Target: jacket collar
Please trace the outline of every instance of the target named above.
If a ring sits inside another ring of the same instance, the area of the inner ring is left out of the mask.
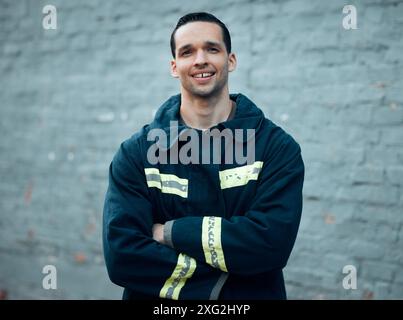
[[[234,116],[231,120],[222,122],[211,128],[210,129],[218,128],[219,130],[228,129],[232,130],[234,139],[238,142],[246,142],[252,138],[247,129],[251,129],[258,130],[264,118],[263,112],[249,99],[245,95],[239,94],[230,94],[231,99],[236,102],[236,110]],[[154,120],[150,125],[149,129],[160,129],[164,130],[167,138],[167,145],[161,145],[158,140],[157,143],[160,148],[170,148],[177,142],[178,138],[188,130],[198,130],[190,128],[179,122],[180,118],[179,113],[181,102],[181,95],[179,94],[171,97],[159,108],[155,116]],[[244,129],[242,138],[235,134],[234,129]]]

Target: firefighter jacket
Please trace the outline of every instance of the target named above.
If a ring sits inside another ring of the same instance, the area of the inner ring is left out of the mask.
[[[289,134],[264,116],[263,112],[243,94],[231,94],[230,98],[237,103],[233,118],[204,131],[189,128],[180,120],[181,95],[173,96],[160,107],[152,123],[145,126],[122,144],[113,159],[109,171],[109,185],[105,199],[103,221],[103,240],[105,260],[111,281],[125,288],[124,299],[286,299],[286,294],[282,270],[286,265],[296,239],[302,211],[302,191],[304,176],[304,166],[299,145]],[[164,224],[164,245],[153,240],[152,227],[154,223]],[[203,144],[203,139],[208,133],[211,144]],[[239,151],[243,151],[243,160]]]

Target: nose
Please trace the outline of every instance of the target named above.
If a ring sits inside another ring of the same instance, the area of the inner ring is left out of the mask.
[[[194,65],[197,66],[202,66],[207,64],[206,54],[205,54],[204,50],[198,50],[196,54],[196,56],[194,61]]]

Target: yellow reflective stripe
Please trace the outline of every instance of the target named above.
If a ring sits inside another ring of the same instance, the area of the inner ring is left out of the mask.
[[[202,227],[202,245],[205,257],[207,263],[213,266],[213,267],[221,269],[223,271],[228,272],[225,262],[224,253],[222,248],[221,237],[221,226],[222,218],[220,217],[209,216],[203,218]]]
[[[160,189],[162,193],[173,194],[180,196],[184,198],[187,198],[187,191],[182,191],[175,188],[165,187],[167,186],[162,186],[160,182],[154,181],[147,181],[148,188],[149,187],[156,187]]]
[[[263,167],[263,161],[257,161],[252,164],[225,170],[219,172],[221,188],[222,189],[230,188],[240,186],[246,185],[250,180],[257,180],[262,167]]]
[[[162,182],[163,181],[174,181],[184,185],[186,185],[188,184],[188,180],[186,179],[180,178],[172,174],[160,174]]]
[[[186,179],[180,178],[172,174],[161,174],[158,168],[145,168],[144,171],[145,171],[147,183],[148,187],[155,187],[161,190],[162,193],[174,194],[182,197],[187,198],[188,196],[188,180]],[[159,179],[155,180],[146,176],[153,175]],[[172,184],[177,184],[174,188]],[[171,184],[171,186],[168,185]]]
[[[160,174],[159,169],[155,168],[145,168],[144,170],[146,175],[149,174],[158,174],[158,175]]]
[[[160,189],[161,189],[161,183],[157,181],[147,181],[148,188],[149,187],[156,187]]]
[[[158,168],[145,168],[144,170],[146,175],[149,174],[155,174],[160,176],[161,177],[161,181],[173,181],[177,182],[181,184],[187,185],[188,183],[188,179],[186,179],[180,178],[175,175],[171,174],[161,174]]]
[[[179,295],[181,290],[186,283],[187,279],[191,278],[196,268],[196,260],[184,254],[180,253],[178,257],[177,264],[171,276],[166,281],[159,294],[160,297],[169,299],[178,300]]]
[[[187,191],[182,191],[175,188],[172,188],[163,186],[161,190],[162,193],[174,194],[180,196],[186,199],[188,194]]]

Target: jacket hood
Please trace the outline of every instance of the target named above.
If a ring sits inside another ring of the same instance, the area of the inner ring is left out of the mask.
[[[244,95],[239,93],[237,94],[230,94],[230,99],[236,102],[236,110],[234,116],[231,120],[225,121],[218,124],[209,129],[217,128],[221,130],[227,128],[231,130],[240,129],[253,129],[257,132],[264,118],[264,114],[253,102]],[[161,106],[158,110],[153,121],[148,128],[153,129],[161,129],[165,131],[170,142],[167,147],[170,148],[175,142],[181,134],[187,130],[192,130],[192,129],[181,123],[179,113],[181,102],[181,95],[179,94],[171,97],[164,103]],[[249,137],[247,136],[242,137],[243,141],[247,141]],[[247,130],[245,130],[245,135],[247,134]],[[235,134],[233,138],[237,139]]]

